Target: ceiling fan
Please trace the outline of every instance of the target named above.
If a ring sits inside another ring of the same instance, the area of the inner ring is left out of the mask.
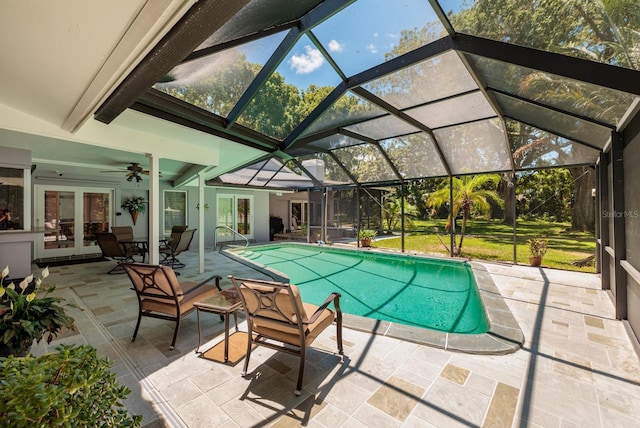
[[[142,182],[142,175],[149,175],[149,171],[144,169],[138,162],[133,162],[125,168],[117,170],[105,171],[100,171],[108,173],[117,172],[125,172],[126,180],[130,182],[134,181],[138,182]]]

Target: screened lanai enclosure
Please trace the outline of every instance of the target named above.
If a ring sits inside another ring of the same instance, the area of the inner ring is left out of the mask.
[[[213,13],[208,2],[196,6],[174,36],[158,47],[158,54],[138,69],[97,113],[98,120],[111,121],[120,111],[135,85],[154,78],[153,86],[131,100],[132,108],[226,137],[265,152],[262,157],[294,162],[294,170],[305,172],[301,162],[312,158],[324,161],[325,177],[310,176],[313,187],[397,183],[418,178],[523,170],[557,166],[594,165],[613,134],[635,113],[640,89],[637,71],[640,61],[639,6],[634,2],[616,2],[552,0],[534,3],[515,0],[442,1],[412,0],[396,2],[381,0],[337,1],[263,1],[237,2],[239,11],[210,32],[192,25]],[[269,185],[270,180],[247,176],[246,185]],[[170,67],[171,57],[185,57]]]
[[[633,250],[640,250],[640,244],[627,238],[640,227],[637,217],[618,215],[638,207],[638,175],[623,158],[639,160],[637,146],[640,76],[640,2],[628,0],[424,0],[290,1],[284,0],[202,1],[198,2],[96,112],[96,119],[110,124],[126,107],[239,143],[255,153],[253,160],[238,171],[218,166],[219,176],[210,183],[250,187],[310,190],[309,227],[320,228],[323,238],[344,228],[371,227],[376,220],[375,206],[380,204],[386,191],[419,179],[462,176],[495,172],[513,176],[520,172],[545,168],[585,166],[595,169],[595,212],[615,214],[596,216],[598,270],[602,272],[604,288],[612,289],[621,318],[627,316],[627,300],[640,308],[640,258]],[[361,212],[364,199],[369,213]]]

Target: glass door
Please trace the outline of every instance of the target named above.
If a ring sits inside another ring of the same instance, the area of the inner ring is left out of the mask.
[[[35,222],[37,228],[42,231],[36,242],[36,258],[42,258],[100,253],[100,249],[96,245],[94,233],[101,231],[109,231],[111,222],[111,205],[113,190],[109,189],[73,188],[61,186],[35,186],[36,193]]]
[[[252,197],[236,197],[236,229],[238,232],[246,237],[253,237],[252,226]]]
[[[301,230],[303,225],[306,225],[307,221],[307,201],[301,201],[291,200],[290,203],[290,230],[292,231]]]
[[[219,194],[217,197],[217,226],[224,226],[236,231],[249,239],[253,239],[253,196],[246,196]],[[227,241],[236,239],[231,231],[225,228],[218,228],[216,231],[216,239],[220,241]]]
[[[94,251],[97,244],[95,237],[95,232],[110,231],[111,219],[111,191],[82,191],[83,202],[82,209],[83,214],[82,219],[82,245],[85,247],[93,247]]]

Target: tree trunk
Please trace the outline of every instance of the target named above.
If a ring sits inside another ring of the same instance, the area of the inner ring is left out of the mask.
[[[459,244],[455,252],[455,254],[459,256],[461,254],[464,236],[465,235],[466,227],[468,216],[467,210],[463,210],[463,220],[461,228],[460,239]]]
[[[569,169],[574,180],[573,204],[572,209],[572,230],[585,231],[595,231],[595,201],[592,195],[592,189],[595,188],[595,174],[593,169],[589,167],[575,167]]]
[[[504,202],[503,219],[504,224],[512,225],[514,219],[513,214],[513,205],[515,202],[513,196],[513,186],[515,185],[513,181],[512,174],[501,174],[501,180],[498,186],[498,190]]]

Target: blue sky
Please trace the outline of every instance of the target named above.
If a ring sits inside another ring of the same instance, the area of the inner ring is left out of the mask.
[[[405,0],[401,1],[379,0],[359,0],[321,24],[312,30],[315,35],[334,58],[343,71],[348,76],[358,73],[384,61],[384,54],[392,50],[397,44],[402,30],[422,27],[428,22],[438,20],[427,0]],[[301,88],[306,88],[309,83],[324,85],[330,82],[334,85],[340,81],[329,64],[308,38],[303,36],[277,70],[284,75],[287,82],[295,84]]]
[[[351,76],[383,62],[385,54],[391,51],[399,43],[401,31],[424,27],[429,22],[435,22],[443,30],[435,14],[427,0],[358,0],[311,30],[347,76]],[[284,76],[287,83],[294,84],[300,89],[305,89],[311,84],[322,86],[335,86],[340,82],[340,78],[328,62],[307,36],[303,35],[276,70]],[[264,65],[286,34],[287,31],[236,47],[234,52],[243,54],[248,61]],[[180,67],[182,73],[177,74],[195,81],[212,72],[210,68],[224,66],[225,61],[234,60],[234,55],[228,55],[226,60],[204,60]],[[465,1],[473,2],[473,0],[450,0],[442,2],[445,10],[458,10]],[[225,54],[216,56],[223,58]]]

